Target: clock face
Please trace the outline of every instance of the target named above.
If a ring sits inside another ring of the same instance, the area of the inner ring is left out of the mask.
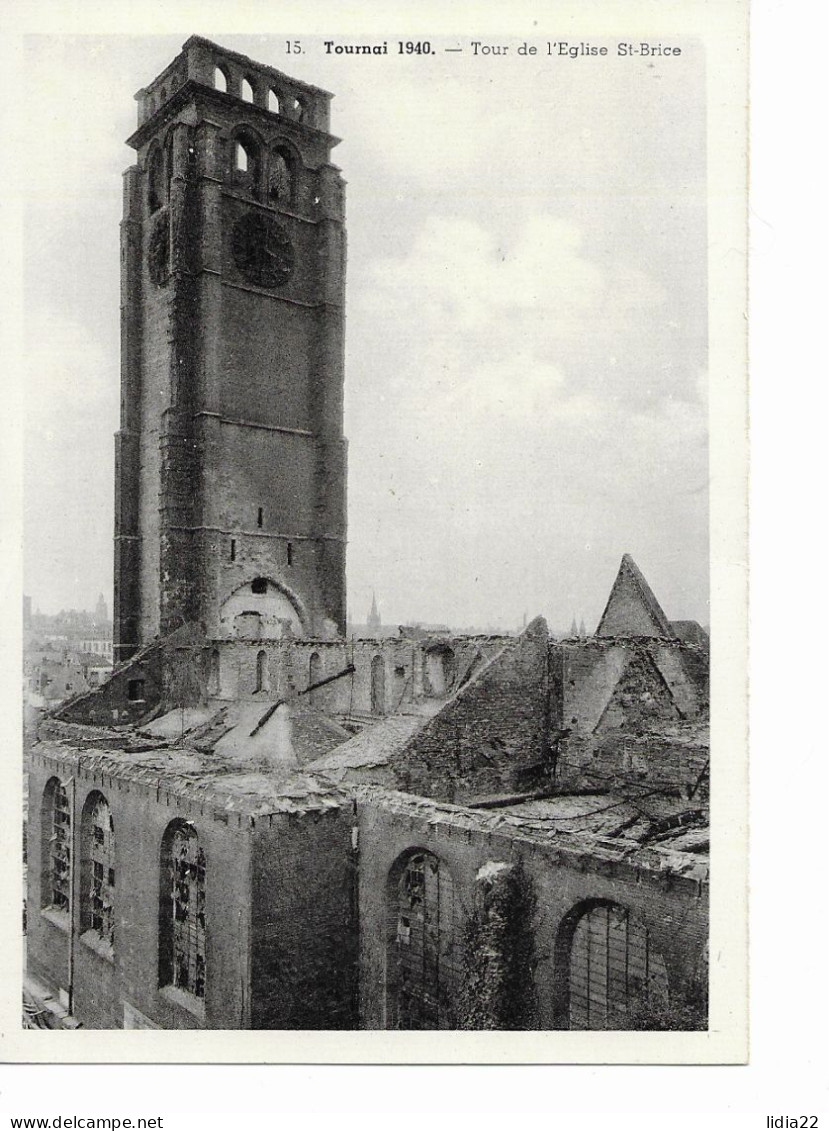
[[[247,280],[262,287],[272,288],[284,285],[291,278],[295,263],[295,253],[287,233],[271,216],[255,213],[249,213],[237,221],[233,227],[231,240],[233,257],[237,267]]]

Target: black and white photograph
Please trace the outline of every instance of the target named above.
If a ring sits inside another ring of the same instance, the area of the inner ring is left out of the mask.
[[[722,346],[743,315],[723,292],[723,234],[741,246],[745,185],[723,179],[721,138],[712,146],[712,56],[703,34],[602,27],[594,16],[584,31],[550,19],[503,34],[399,34],[375,15],[366,34],[228,33],[195,24],[178,34],[39,34],[22,37],[27,122],[38,123],[23,206],[23,918],[22,1030],[63,1030],[53,1059],[132,1059],[118,1033],[90,1045],[86,1030],[223,1030],[223,1046],[194,1043],[184,1059],[286,1060],[296,1033],[308,1060],[326,1059],[343,1032],[378,1039],[365,1059],[458,1059],[447,1042],[512,1033],[525,1060],[741,1063],[745,1058],[745,911],[740,883],[744,818],[744,571],[744,344]],[[740,689],[724,724],[710,733],[718,686]],[[710,939],[719,859],[719,904],[732,906],[729,934]],[[181,1049],[160,1036],[153,1059],[176,1060]],[[731,111],[739,123],[741,62],[736,63]],[[720,459],[712,476],[714,415]],[[483,1042],[476,1059],[501,1059]]]

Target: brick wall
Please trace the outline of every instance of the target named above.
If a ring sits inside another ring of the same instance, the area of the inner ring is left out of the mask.
[[[354,1007],[356,929],[354,920],[355,876],[352,861],[351,838],[351,808],[288,815],[282,814],[257,820],[254,841],[252,888],[252,1029],[319,1029],[358,1028]]]
[[[561,1028],[562,961],[555,951],[574,909],[592,900],[609,900],[626,908],[648,928],[654,945],[664,956],[672,992],[681,996],[684,987],[702,968],[708,930],[707,883],[640,868],[630,861],[610,861],[579,847],[575,837],[570,850],[521,838],[515,831],[471,827],[467,819],[454,820],[452,811],[397,795],[365,790],[359,803],[360,1010],[362,1028],[379,1029],[386,1027],[386,975],[389,945],[393,942],[388,915],[388,878],[396,860],[415,847],[432,852],[448,865],[452,876],[459,935],[476,904],[479,871],[487,864],[521,862],[536,896],[534,946],[535,1015],[526,1019],[527,1028]],[[462,936],[456,940],[456,951],[462,948]],[[463,968],[464,960],[458,952],[457,963]]]
[[[80,815],[91,790],[101,791],[110,806],[114,826],[116,871],[115,942],[113,957],[104,956],[76,935],[74,942],[74,1012],[88,1028],[123,1028],[123,1002],[129,1002],[162,1028],[241,1028],[249,1025],[250,826],[241,814],[214,811],[213,807],[176,796],[161,785],[143,785],[94,768],[95,755],[77,757],[33,754],[31,761],[29,843],[31,858],[39,860],[43,834],[40,805],[46,783],[54,774],[65,783],[74,779],[75,857],[80,861]],[[174,817],[193,822],[206,856],[207,986],[203,1015],[185,1007],[175,995],[159,988],[158,942],[162,836]],[[37,866],[28,869],[28,964],[33,973],[54,988],[68,988],[69,938],[67,926],[54,923],[54,916],[42,912],[41,869]],[[80,902],[80,868],[75,867],[75,908]]]

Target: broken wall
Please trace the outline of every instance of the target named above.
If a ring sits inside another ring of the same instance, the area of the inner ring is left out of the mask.
[[[55,710],[55,717],[63,721],[100,726],[133,724],[150,718],[176,706],[193,706],[202,701],[207,683],[210,658],[199,627],[185,624],[178,630],[138,651],[128,660],[118,665],[100,686],[67,702]]]
[[[551,714],[551,742],[556,750],[556,779],[561,787],[587,786],[615,788],[631,776],[664,782],[669,774],[681,770],[682,782],[700,772],[699,749],[708,755],[704,724],[708,716],[708,652],[696,646],[669,641],[595,638],[578,643],[555,644],[550,652],[554,704]]]
[[[449,698],[442,710],[425,724],[401,750],[393,755],[390,762],[399,789],[421,795],[460,802],[488,794],[502,794],[535,787],[544,782],[552,769],[548,752],[549,681],[548,676],[548,636],[545,621],[537,617],[519,638],[512,640]]]

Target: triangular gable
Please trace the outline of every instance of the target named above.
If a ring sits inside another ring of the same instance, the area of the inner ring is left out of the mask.
[[[613,637],[637,637],[646,636],[672,639],[674,634],[664,613],[643,575],[630,555],[624,554],[605,609],[596,632],[596,636]]]
[[[667,682],[651,656],[643,650],[626,650],[631,655],[593,731],[597,733],[615,729],[636,733],[655,722],[681,719],[685,716]]]

